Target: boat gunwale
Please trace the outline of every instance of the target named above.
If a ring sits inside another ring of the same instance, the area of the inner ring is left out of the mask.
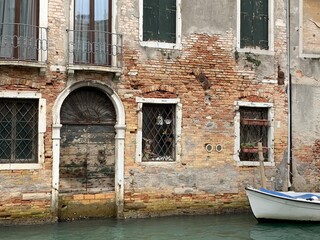
[[[320,205],[320,200],[318,201],[317,202],[304,199],[299,199],[292,196],[287,197],[285,196],[281,196],[274,194],[266,192],[261,191],[261,190],[250,187],[245,187],[245,190],[257,193],[263,195],[267,195],[277,199],[283,199],[288,200],[294,202],[304,203],[316,205]],[[250,202],[250,199],[249,200]]]

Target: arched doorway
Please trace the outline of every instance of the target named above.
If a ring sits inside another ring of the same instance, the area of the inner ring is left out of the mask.
[[[60,122],[62,126],[60,130],[60,151],[59,174],[59,195],[58,216],[60,220],[94,217],[109,217],[116,216],[115,181],[115,135],[116,113],[115,109],[111,100],[105,93],[94,87],[87,86],[78,88],[71,92],[65,99],[62,104],[60,112]]]

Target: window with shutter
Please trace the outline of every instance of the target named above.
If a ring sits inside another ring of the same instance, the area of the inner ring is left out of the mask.
[[[155,41],[171,43],[176,43],[176,0],[143,0],[143,41]]]
[[[269,50],[269,26],[268,28],[269,20],[269,0],[242,0],[240,10],[240,48],[259,48],[265,50]]]

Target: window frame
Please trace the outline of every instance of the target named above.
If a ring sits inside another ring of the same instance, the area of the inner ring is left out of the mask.
[[[136,137],[136,162],[142,164],[174,164],[180,162],[181,154],[181,135],[182,127],[181,129],[182,123],[182,104],[180,103],[180,99],[176,99],[150,98],[146,98],[136,97],[138,117],[138,125]],[[175,112],[175,121],[176,127],[174,131],[175,136],[175,152],[174,161],[142,161],[142,137],[143,117],[143,113],[142,109],[144,104],[172,104],[176,105]]]
[[[299,0],[299,30],[300,28],[299,35],[299,54],[300,58],[320,58],[320,53],[304,53],[304,37],[303,39],[304,31],[304,26],[303,22],[304,14],[304,1],[306,0]]]
[[[98,43],[98,47],[102,41],[96,41],[96,37],[95,35],[98,30],[95,25],[95,19],[96,15],[95,8],[96,10],[95,4],[95,0],[89,0],[89,22],[87,31],[88,37],[87,42],[95,48],[95,44]],[[75,66],[76,65],[95,65],[99,66],[98,61],[95,56],[97,52],[94,50],[88,54],[85,58],[84,62],[80,61],[79,62],[73,57]],[[112,22],[112,0],[107,0],[108,10],[108,20],[110,19]],[[112,37],[111,35],[107,35],[106,39],[104,39],[106,42],[108,51],[111,52],[111,45]],[[111,62],[111,57],[110,52],[109,54],[105,56],[105,63],[101,65],[103,66],[105,65],[109,62]],[[109,20],[108,25],[104,25],[102,26],[107,27],[108,31],[105,32],[105,34],[110,32],[112,24]],[[75,10],[76,12],[76,8],[74,5],[74,16],[76,15]],[[73,37],[76,39],[75,35],[76,31],[72,32],[74,33]],[[81,52],[85,52],[85,50],[81,48]],[[74,18],[74,23],[76,26],[76,22]],[[73,29],[76,29],[75,25]],[[77,56],[82,59],[82,55],[81,57]],[[75,40],[75,46],[76,44],[77,40],[76,42]],[[78,0],[74,0],[75,2]]]
[[[143,1],[145,0],[139,0],[139,37],[140,45],[144,47],[156,48],[171,49],[182,49],[181,40],[181,0],[176,0],[176,41],[175,43],[171,43],[155,41],[144,41],[143,38]]]
[[[233,158],[236,162],[238,167],[239,166],[259,166],[259,161],[241,161],[239,155],[241,148],[240,143],[241,145],[240,134],[240,125],[241,127],[240,118],[240,107],[265,108],[269,109],[268,110],[268,119],[270,123],[270,125],[268,129],[268,160],[264,162],[265,167],[266,166],[275,166],[274,157],[274,108],[272,103],[258,102],[251,102],[237,101],[234,103],[235,107],[234,128],[234,138],[235,136],[234,143],[234,149]]]
[[[73,70],[89,70],[110,71],[111,68],[112,70],[118,72],[118,70],[112,68],[114,68],[115,67],[113,63],[116,63],[118,57],[115,55],[111,56],[110,60],[112,64],[108,68],[107,66],[91,65],[87,65],[74,63],[73,49],[69,49],[68,56],[67,68],[71,74]],[[117,42],[117,33],[116,29],[117,23],[116,18],[117,20],[117,0],[109,0],[109,7],[111,4],[111,9],[109,9],[111,16],[111,21],[110,32],[112,33],[111,42],[112,45]],[[74,33],[73,35],[75,28],[74,29],[75,22],[74,18],[75,16],[74,12],[75,10],[75,0],[70,0],[69,17],[68,45],[70,41],[71,42],[74,42]],[[112,48],[114,47],[113,45]]]
[[[0,164],[0,170],[11,170],[34,169],[38,169],[42,168],[44,161],[44,135],[46,131],[46,99],[42,98],[41,93],[33,92],[21,91],[4,91],[0,93],[0,98],[24,99],[38,99],[38,124],[37,122],[38,128],[38,138],[37,163],[6,163]]]
[[[268,26],[268,35],[269,49],[266,50],[264,49],[249,47],[241,48],[240,41],[241,43],[241,1],[246,1],[244,0],[237,0],[237,45],[236,47],[238,52],[249,52],[258,54],[273,55],[274,53],[274,0],[268,0],[268,8],[269,14],[268,12],[269,17]]]
[[[11,64],[16,65],[26,66],[43,68],[46,64],[48,59],[48,37],[47,33],[48,25],[48,0],[39,0],[38,11],[38,19],[37,26],[39,27],[38,36],[42,36],[42,46],[38,51],[37,57],[37,61],[36,62],[32,61],[16,60],[11,60],[1,61],[0,59],[0,65],[7,65],[9,61]]]

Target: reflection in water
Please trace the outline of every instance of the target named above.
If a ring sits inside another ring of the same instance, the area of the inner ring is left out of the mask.
[[[282,239],[291,239],[289,240],[301,239],[305,240],[310,239],[320,239],[320,229],[318,223],[281,223],[259,223],[252,227],[250,231],[250,235],[251,239],[259,240]]]
[[[114,219],[96,220],[89,220],[73,222],[68,222],[44,225],[32,226],[4,226],[0,227],[0,240],[23,240],[21,239],[33,240],[123,240],[121,239],[132,240],[136,239],[143,240],[183,240],[212,240],[220,240],[253,239],[258,240],[288,239],[292,240],[299,239],[319,239],[320,233],[320,229],[317,224],[296,224],[274,223],[266,223],[262,224],[258,223],[251,214],[243,214],[239,215],[209,216],[183,216],[156,218],[118,220]]]

